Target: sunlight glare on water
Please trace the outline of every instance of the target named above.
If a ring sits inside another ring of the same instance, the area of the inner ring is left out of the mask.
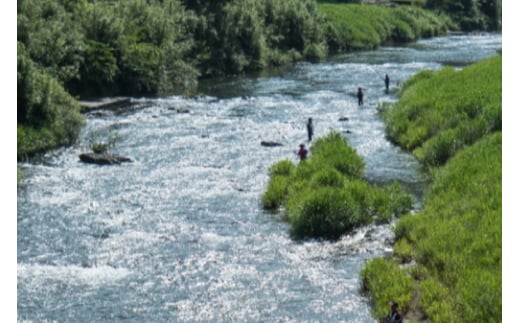
[[[366,177],[370,182],[385,183],[396,180],[401,182],[419,199],[426,182],[415,159],[385,140],[384,125],[376,109],[379,102],[396,100],[393,94],[385,95],[382,76],[389,73],[394,88],[416,72],[425,68],[438,69],[449,61],[461,66],[492,55],[501,47],[501,35],[433,38],[403,47],[385,47],[375,51],[339,55],[319,64],[302,63],[273,75],[217,80],[201,84],[202,97],[194,98],[168,97],[157,99],[135,98],[127,108],[88,113],[77,145],[50,153],[39,163],[18,164],[27,176],[18,191],[18,271],[18,316],[19,320],[95,322],[127,320],[134,322],[376,322],[370,313],[370,301],[361,293],[359,273],[366,260],[391,253],[392,225],[368,226],[334,241],[293,241],[281,214],[262,211],[259,199],[267,186],[269,166],[283,158],[297,163],[296,149],[307,140],[305,125],[308,116],[314,119],[316,137],[325,136],[331,131],[340,131],[366,162]],[[132,158],[133,162],[107,167],[79,163],[78,155],[87,150],[90,136],[96,132],[106,133],[115,132],[119,137],[113,152]],[[355,96],[356,87],[365,87],[366,106],[359,109]],[[276,147],[262,147],[261,140],[281,143]]]

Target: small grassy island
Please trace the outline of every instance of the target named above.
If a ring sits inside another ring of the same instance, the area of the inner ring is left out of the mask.
[[[436,72],[428,71],[420,72],[405,83],[398,102],[383,114],[387,124],[387,133],[389,138],[414,154],[429,170],[434,180],[426,195],[423,209],[417,214],[409,214],[400,218],[395,229],[396,239],[393,258],[378,258],[367,263],[361,274],[364,287],[370,294],[374,302],[374,317],[381,318],[386,314],[389,300],[397,300],[403,312],[419,313],[431,322],[501,322],[502,313],[502,173],[501,56],[495,56],[458,71],[448,67]]]
[[[370,224],[374,221],[380,223],[389,222],[393,216],[398,216],[409,211],[412,205],[412,199],[396,182],[384,187],[376,187],[363,180],[363,173],[365,165],[362,159],[348,143],[347,139],[336,132],[331,132],[328,136],[317,139],[311,149],[311,157],[295,165],[289,160],[282,160],[271,166],[269,170],[270,180],[266,191],[261,198],[264,209],[274,210],[283,205],[285,209],[285,218],[291,226],[291,234],[296,238],[309,238],[307,237],[334,239],[358,227]]]

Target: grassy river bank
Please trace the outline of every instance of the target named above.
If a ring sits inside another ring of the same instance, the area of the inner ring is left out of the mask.
[[[374,316],[380,318],[386,314],[389,300],[397,300],[403,313],[414,313],[414,319],[426,318],[430,322],[500,322],[502,318],[502,106],[502,59],[500,55],[467,67],[458,72],[448,67],[436,72],[426,71],[418,73],[404,84],[399,101],[391,108],[383,112],[389,138],[415,155],[431,173],[433,181],[425,197],[423,210],[416,214],[408,214],[400,218],[395,228],[396,238],[393,257],[375,259],[367,263],[361,274],[366,289],[374,302]]]

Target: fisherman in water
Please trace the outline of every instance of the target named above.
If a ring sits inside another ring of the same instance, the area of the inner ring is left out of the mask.
[[[358,102],[359,107],[362,107],[363,105],[363,97],[364,95],[361,87],[359,87],[358,90],[357,94]]]
[[[308,121],[306,125],[307,128],[308,138],[309,143],[312,139],[314,129],[313,128],[312,118],[308,118]]]
[[[385,81],[385,91],[387,95],[389,91],[389,89],[390,79],[387,73],[385,76],[384,83]]]

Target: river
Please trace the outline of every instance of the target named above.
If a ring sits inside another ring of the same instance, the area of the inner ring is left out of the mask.
[[[447,65],[459,68],[495,54],[503,46],[500,33],[468,36],[448,36],[423,40],[407,45],[338,55],[318,64],[304,63],[263,74],[203,82],[200,87],[202,95],[196,98],[168,97],[157,99],[135,98],[128,107],[93,112],[86,115],[86,123],[75,146],[51,152],[38,162],[18,164],[26,175],[17,192],[17,316],[19,320],[73,322],[376,322],[370,313],[370,301],[361,293],[359,273],[366,260],[392,253],[392,225],[369,226],[334,242],[313,240],[293,241],[280,214],[262,211],[260,198],[268,183],[268,167],[282,159],[297,161],[295,151],[307,136],[305,125],[308,116],[313,118],[316,138],[335,130],[341,132],[366,162],[366,179],[375,184],[399,180],[416,198],[415,208],[419,208],[426,180],[415,159],[385,140],[384,125],[375,107],[382,102],[396,101],[395,92],[384,93],[384,75],[390,75],[392,89],[418,71],[425,69],[436,70]],[[134,162],[113,166],[98,166],[79,162],[78,154],[88,151],[89,141],[95,133],[119,135],[113,152],[132,158]],[[359,86],[365,88],[365,107],[359,108],[354,94]],[[278,141],[283,146],[263,147],[260,141]],[[190,113],[179,113],[179,109],[187,109]],[[348,117],[348,121],[339,121],[339,117]]]

